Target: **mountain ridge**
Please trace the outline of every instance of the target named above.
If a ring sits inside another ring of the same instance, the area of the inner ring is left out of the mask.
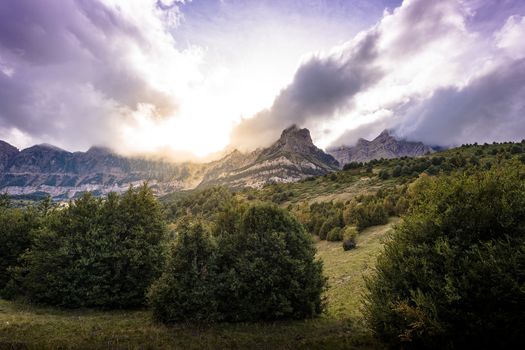
[[[341,166],[351,162],[367,162],[371,160],[383,158],[388,159],[406,156],[413,157],[435,152],[435,149],[421,142],[399,139],[393,136],[391,130],[385,129],[375,138],[371,142],[360,137],[354,146],[342,146],[327,150],[327,153],[331,155],[338,160]]]
[[[337,160],[314,145],[308,129],[301,129],[294,125],[282,131],[280,138],[269,147],[245,153],[235,150],[218,160],[207,163],[175,163],[166,161],[122,156],[105,147],[93,146],[85,152],[70,152],[55,146],[46,144],[36,145],[20,150],[4,141],[0,141],[0,191],[15,195],[25,195],[44,192],[57,199],[65,199],[74,197],[79,193],[90,191],[101,196],[112,191],[121,192],[131,186],[135,186],[145,181],[160,195],[171,192],[215,185],[223,185],[234,188],[249,187],[260,187],[269,182],[294,182],[310,176],[322,175],[338,169]]]

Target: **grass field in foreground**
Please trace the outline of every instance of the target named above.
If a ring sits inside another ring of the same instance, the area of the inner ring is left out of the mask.
[[[318,255],[324,262],[324,270],[329,279],[330,287],[326,294],[328,306],[326,314],[313,320],[266,323],[218,324],[210,326],[180,325],[166,326],[153,322],[148,311],[61,310],[54,308],[37,307],[0,300],[0,349],[242,349],[246,348],[255,349],[376,349],[380,347],[363,327],[359,307],[364,284],[362,276],[370,272],[382,245],[381,241],[396,219],[392,219],[388,225],[372,227],[362,232],[358,238],[358,248],[344,253],[340,242],[335,243],[323,241],[317,242]]]

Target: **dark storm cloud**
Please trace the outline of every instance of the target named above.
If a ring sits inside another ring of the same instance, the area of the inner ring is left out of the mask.
[[[449,145],[467,142],[513,139],[522,139],[525,132],[525,114],[523,97],[525,93],[525,73],[523,61],[520,57],[525,57],[520,41],[525,27],[518,17],[525,8],[525,3],[512,0],[501,2],[479,0],[463,1],[447,0],[439,1],[411,0],[389,13],[358,42],[351,42],[335,53],[322,57],[315,57],[301,65],[295,75],[293,82],[280,93],[269,110],[263,111],[253,118],[242,121],[233,134],[233,144],[247,146],[265,144],[275,139],[283,128],[292,124],[323,129],[323,125],[346,114],[350,118],[361,118],[358,126],[343,130],[331,130],[331,135],[339,135],[331,145],[354,144],[359,137],[373,138],[384,129],[391,129],[400,136],[437,145]],[[504,26],[509,29],[508,19],[512,14],[512,32],[498,33]],[[381,99],[382,95],[390,96],[392,91],[397,100]],[[504,46],[499,43],[503,34],[507,39]],[[489,61],[493,68],[487,73],[486,65]],[[364,108],[357,107],[360,100]]]
[[[392,113],[398,118],[383,118],[347,131],[333,142],[334,146],[345,145],[352,145],[360,138],[372,139],[385,129],[390,129],[399,137],[405,139],[424,142],[431,145],[448,146],[455,146],[465,143],[503,141],[517,141],[525,138],[525,75],[525,59],[511,61],[472,81],[466,86],[462,88],[451,87],[439,89],[428,99],[415,99],[403,104],[399,104]]]
[[[158,113],[167,113],[175,108],[175,102],[164,93],[154,89],[124,57],[131,44],[145,51],[150,44],[142,35],[141,28],[128,21],[117,11],[97,1],[77,0],[56,0],[42,1],[20,0],[0,1],[0,69],[0,106],[0,127],[7,129],[14,127],[35,138],[47,138],[51,141],[60,140],[64,144],[75,149],[88,147],[92,143],[107,143],[114,135],[114,127],[124,115],[123,108],[135,109],[139,103],[149,103],[159,107]]]
[[[377,54],[376,49],[377,35],[376,31],[370,31],[359,40],[339,53],[325,57],[313,56],[300,66],[294,76],[292,83],[279,93],[270,109],[260,112],[254,117],[243,121],[233,132],[232,143],[235,147],[250,148],[267,144],[275,140],[283,129],[293,124],[307,126],[321,116],[330,117],[338,110],[350,105],[354,95],[380,79],[382,75],[379,69],[374,66],[373,62]]]
[[[509,63],[473,81],[463,89],[449,88],[437,90],[430,99],[416,103],[408,111],[397,128],[400,134],[410,139],[417,139],[431,144],[442,145],[456,145],[469,142],[483,142],[517,140],[525,139],[525,59],[521,59]]]
[[[276,139],[283,128],[293,124],[315,128],[321,123],[331,120],[337,113],[352,109],[353,98],[356,94],[364,92],[392,72],[383,70],[378,62],[386,59],[394,64],[389,69],[396,69],[396,61],[404,62],[409,61],[436,41],[458,31],[458,25],[455,20],[450,18],[451,14],[461,13],[460,4],[454,1],[432,2],[417,0],[404,2],[402,7],[395,9],[392,14],[388,14],[375,26],[360,34],[359,39],[354,39],[335,52],[325,56],[314,57],[302,64],[298,69],[291,84],[277,96],[271,108],[261,112],[252,118],[242,121],[233,133],[232,144],[237,147],[253,147],[267,144]],[[376,126],[370,129],[380,129]],[[339,138],[341,142],[347,139]]]

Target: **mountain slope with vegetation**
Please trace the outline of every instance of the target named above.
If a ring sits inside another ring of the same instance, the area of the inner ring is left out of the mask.
[[[261,343],[275,349],[300,348],[381,349],[387,346],[410,348],[448,348],[489,338],[492,348],[511,347],[522,342],[521,325],[525,324],[519,307],[524,283],[522,219],[525,171],[525,142],[517,143],[473,144],[415,158],[380,159],[364,163],[348,163],[343,170],[293,183],[268,184],[259,189],[213,187],[183,192],[162,198],[164,209],[158,218],[166,218],[164,253],[171,252],[170,262],[163,264],[161,282],[146,295],[112,295],[113,285],[126,285],[126,275],[113,279],[111,259],[136,264],[131,279],[138,277],[143,262],[132,249],[108,249],[111,245],[128,244],[127,234],[140,239],[147,236],[140,229],[152,223],[132,219],[145,211],[141,200],[132,201],[137,206],[119,206],[126,198],[89,199],[89,194],[62,210],[49,201],[27,208],[13,208],[7,196],[1,198],[0,220],[12,229],[0,231],[3,247],[16,244],[18,256],[2,254],[3,297],[15,300],[0,302],[0,346],[34,348],[79,347],[97,349],[109,346],[127,348],[249,348]],[[314,247],[328,285],[324,295],[324,313],[314,317],[316,300],[300,296],[306,285],[298,272],[292,286],[279,279],[288,272],[301,271],[299,255],[293,255],[291,242],[308,251]],[[37,302],[72,307],[71,301],[90,300],[85,306],[128,297],[150,307],[144,311],[61,310],[25,304],[16,297],[23,296]],[[26,267],[66,266],[60,261],[72,261],[64,271],[52,267],[51,280],[37,278],[46,274],[30,274]],[[31,294],[43,281],[51,284],[49,300]],[[96,236],[109,228],[113,235],[98,245]],[[75,245],[68,239],[71,228],[81,238]],[[236,304],[223,317],[224,299]],[[156,206],[150,192],[143,186],[146,202]],[[201,323],[251,319],[252,323]],[[227,290],[242,290],[249,286],[251,293],[223,293]],[[497,288],[482,277],[500,278]],[[85,278],[75,280],[73,271],[80,268]],[[45,259],[44,247],[61,247],[50,250],[49,259]],[[290,304],[299,306],[301,321]],[[102,272],[92,276],[92,263]],[[245,295],[266,295],[252,301]],[[15,241],[19,231],[30,233]],[[113,217],[125,225],[111,225]],[[260,321],[272,319],[281,321],[269,324]],[[107,289],[96,289],[102,280]],[[170,325],[154,323],[154,317]],[[259,305],[255,313],[248,305]],[[80,298],[85,292],[91,299]]]

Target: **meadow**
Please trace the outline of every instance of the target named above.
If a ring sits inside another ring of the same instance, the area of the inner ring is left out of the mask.
[[[325,274],[329,279],[329,288],[326,293],[327,311],[319,317],[302,321],[282,321],[270,323],[215,324],[211,325],[180,324],[168,326],[153,321],[151,313],[146,310],[107,311],[87,309],[71,310],[35,306],[18,302],[0,300],[0,349],[215,349],[219,348],[238,349],[250,348],[258,349],[381,349],[380,345],[365,328],[361,314],[360,296],[364,287],[363,276],[368,274],[372,269],[383,242],[396,218],[391,218],[388,224],[365,229],[357,238],[357,248],[346,252],[342,250],[340,242],[316,241],[317,255],[323,261]]]

